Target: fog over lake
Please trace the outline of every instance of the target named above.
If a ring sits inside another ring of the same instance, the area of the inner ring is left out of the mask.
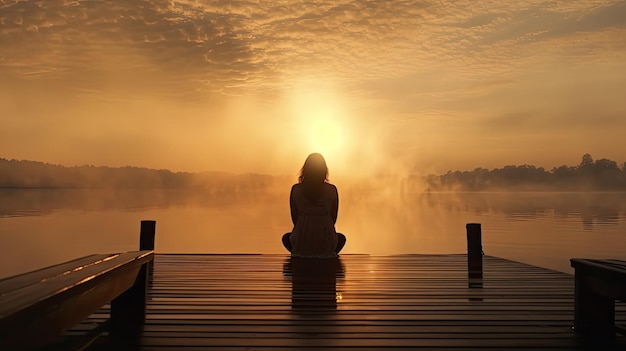
[[[13,189],[0,190],[0,276],[7,276],[90,254],[137,250],[140,221],[146,219],[157,220],[156,252],[162,253],[235,253],[287,254],[280,242],[280,236],[291,229],[287,186],[284,192],[208,194],[177,190],[148,190],[144,191]],[[626,258],[626,192],[473,192],[408,193],[389,191],[363,193],[353,192],[343,194],[340,186],[340,204],[337,231],[344,233],[349,240],[341,254],[364,254],[379,255],[404,254],[466,253],[465,223],[475,222],[482,223],[484,254],[530,263],[570,273],[569,257]]]

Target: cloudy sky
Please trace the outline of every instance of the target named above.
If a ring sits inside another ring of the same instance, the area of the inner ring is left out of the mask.
[[[583,153],[626,162],[626,1],[598,0],[562,1],[524,0],[507,1],[431,0],[168,0],[0,0],[0,157],[36,160],[67,165],[132,165],[186,171],[222,170],[234,172],[295,173],[308,153],[319,150],[338,173],[386,169],[425,173],[522,163],[547,167],[578,164]]]

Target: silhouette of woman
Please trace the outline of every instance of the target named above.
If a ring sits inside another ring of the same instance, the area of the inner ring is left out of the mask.
[[[314,153],[308,156],[301,170],[298,183],[292,186],[290,196],[291,219],[294,225],[291,233],[286,233],[282,239],[283,244],[293,257],[336,257],[347,241],[344,235],[335,231],[335,227],[338,211],[338,193],[336,187],[328,182],[328,169],[322,154]]]

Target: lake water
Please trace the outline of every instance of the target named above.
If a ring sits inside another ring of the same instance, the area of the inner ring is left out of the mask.
[[[156,252],[165,253],[285,253],[279,238],[291,228],[288,205],[288,193],[224,194],[197,194],[180,191],[116,192],[101,190],[20,190],[0,189],[0,276],[9,276],[89,254],[137,250],[140,221],[146,219],[157,220]],[[626,193],[551,193],[547,192],[442,193],[409,194],[390,192],[376,192],[364,194],[344,194],[340,193],[340,205],[337,229],[349,238],[342,254],[369,254],[378,255],[401,254],[466,253],[465,223],[476,222],[482,224],[484,254],[515,260],[570,273],[569,257],[586,257],[626,259]]]

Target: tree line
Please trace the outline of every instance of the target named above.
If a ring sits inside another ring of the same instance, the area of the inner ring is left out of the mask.
[[[203,172],[199,173],[179,172],[174,172],[164,169],[153,169],[127,166],[123,167],[113,167],[86,165],[70,167],[34,161],[0,159],[0,188],[80,188],[103,189],[189,189],[213,192],[249,192],[266,190],[275,186],[278,179],[274,176],[253,173],[245,174],[234,174],[223,172]]]
[[[278,190],[284,191],[286,185],[295,181],[295,177],[276,176],[252,173],[242,174],[235,174],[223,172],[208,172],[194,173],[136,167],[112,167],[87,165],[70,167],[40,162],[0,158],[0,188],[74,188],[97,189],[173,189],[196,190],[212,193],[237,193]],[[471,171],[449,171],[443,175],[414,176],[402,177],[401,188],[403,192],[439,191],[536,190],[626,190],[626,161],[620,166],[614,161],[605,158],[594,160],[590,154],[584,154],[579,165],[555,167],[549,170],[531,165],[510,165],[493,169],[477,168]],[[357,192],[367,192],[380,186],[381,177],[375,179],[355,181],[341,189]],[[381,182],[388,183],[388,179]],[[364,186],[372,182],[371,186]]]
[[[442,175],[430,175],[425,178],[426,191],[448,191],[452,190],[473,191],[506,189],[513,190],[598,190],[606,191],[611,190],[626,190],[626,161],[619,166],[617,162],[605,158],[594,160],[590,154],[584,154],[579,165],[573,166],[564,165],[547,170],[542,167],[536,167],[532,165],[508,165],[501,168],[495,168],[490,170],[483,168],[477,168],[471,171],[449,171]]]

